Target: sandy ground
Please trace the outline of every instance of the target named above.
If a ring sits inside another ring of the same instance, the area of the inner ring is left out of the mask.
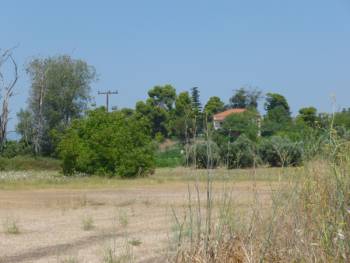
[[[2,225],[0,229],[0,263],[31,262],[103,262],[108,250],[114,251],[119,255],[132,255],[136,262],[165,262],[165,256],[172,241],[172,227],[174,223],[171,206],[180,212],[184,209],[188,199],[188,183],[183,182],[166,182],[158,185],[111,188],[82,190],[60,189],[30,190],[0,190],[0,221]],[[249,204],[252,198],[252,182],[232,182],[229,186],[232,191],[233,198],[243,206]],[[269,185],[258,182],[259,198],[269,198]],[[6,222],[15,223],[19,229],[19,234],[6,234]],[[88,231],[83,230],[83,221],[83,220],[90,217],[93,221],[94,228]],[[219,194],[222,189],[220,185],[214,185],[215,192]],[[205,199],[205,194],[203,190],[201,198]]]

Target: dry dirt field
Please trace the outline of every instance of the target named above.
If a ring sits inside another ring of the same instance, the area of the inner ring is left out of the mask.
[[[121,256],[126,255],[133,257],[133,262],[164,262],[173,238],[172,227],[174,223],[172,208],[180,213],[185,209],[188,201],[188,188],[193,189],[194,182],[193,178],[198,172],[178,168],[176,169],[161,169],[149,178],[124,181],[119,179],[96,181],[91,182],[85,178],[80,185],[78,179],[61,183],[47,182],[42,184],[38,178],[31,179],[27,175],[25,180],[20,176],[9,183],[5,180],[7,175],[3,175],[0,184],[0,263],[35,262],[104,262],[110,250]],[[278,171],[264,169],[257,181],[249,178],[250,171],[236,171],[213,174],[214,180],[213,186],[214,194],[218,197],[222,193],[224,186],[229,189],[236,203],[243,207],[249,206],[253,196],[253,186],[255,185],[260,199],[268,202],[273,178],[277,176]],[[201,199],[205,202],[205,171],[199,183],[201,190]]]

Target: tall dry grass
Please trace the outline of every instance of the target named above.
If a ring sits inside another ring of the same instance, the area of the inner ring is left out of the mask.
[[[229,190],[224,190],[219,200],[214,200],[212,184],[213,170],[208,168],[206,194],[206,200],[200,200],[199,187],[195,182],[194,191],[189,187],[188,197],[188,206],[184,214],[181,218],[174,212],[177,229],[175,252],[171,260],[175,262],[246,262],[250,263],[257,262],[350,262],[350,179],[349,175],[350,161],[350,143],[337,138],[336,134],[331,131],[329,137],[322,146],[322,151],[317,160],[306,163],[298,176],[287,179],[288,174],[282,171],[280,175],[283,180],[276,186],[271,188],[270,201],[267,205],[260,202],[258,191],[253,189],[254,200],[250,209],[238,209],[234,199],[230,195]],[[210,147],[208,143],[208,162],[210,162]],[[253,168],[252,173],[252,179],[255,173]]]

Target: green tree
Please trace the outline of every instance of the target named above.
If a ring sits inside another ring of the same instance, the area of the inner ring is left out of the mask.
[[[27,146],[32,145],[33,135],[34,134],[33,119],[32,113],[30,111],[21,109],[20,112],[17,113],[18,123],[16,126],[16,132],[20,134],[21,136],[21,141],[23,141]]]
[[[204,122],[202,111],[202,106],[200,100],[200,93],[198,87],[193,87],[191,90],[191,97],[192,109],[194,116],[197,133],[201,133],[203,129],[204,125],[203,120]]]
[[[62,139],[59,144],[59,155],[63,161],[63,170],[65,174],[69,175],[77,172],[89,174],[94,174],[112,176],[128,177],[143,176],[148,174],[154,170],[154,147],[149,134],[147,123],[144,119],[140,119],[133,115],[129,116],[119,111],[108,113],[102,108],[89,112],[85,118],[73,122],[71,127],[67,129]]]
[[[288,130],[288,129],[292,123],[290,108],[288,103],[284,96],[276,93],[268,93],[266,97],[265,108],[266,112],[267,112],[262,125],[262,134],[266,136],[267,135],[271,135],[284,130]]]
[[[152,137],[169,137],[169,124],[170,118],[173,112],[174,104],[176,97],[176,90],[170,85],[165,85],[163,86],[156,86],[148,91],[149,98],[145,102],[139,101],[136,105],[136,114],[139,118],[146,117],[149,123],[152,133]]]
[[[230,138],[234,140],[243,134],[247,136],[250,140],[256,141],[257,139],[259,129],[258,125],[258,121],[259,117],[258,112],[254,110],[248,110],[237,114],[233,114],[227,117],[223,123],[222,127],[219,132],[225,136],[225,137]]]
[[[219,97],[215,96],[211,97],[210,97],[207,103],[204,108],[204,112],[209,120],[212,120],[213,115],[224,110],[224,104]]]
[[[302,108],[299,110],[299,114],[297,117],[297,121],[301,121],[305,123],[307,125],[311,127],[316,127],[319,122],[319,119],[317,115],[317,109],[313,107],[305,107],[307,108]]]
[[[346,109],[344,109],[340,112],[335,113],[334,118],[334,125],[337,127],[343,127],[347,129],[350,129],[350,108]]]
[[[146,102],[140,101],[136,103],[136,107],[135,111],[138,118],[145,118],[148,120],[149,126],[150,131],[151,129],[151,134],[153,138],[158,134],[163,135],[161,136],[167,137],[168,135],[168,131],[169,113],[163,108],[154,106],[154,105],[150,99],[149,98]]]
[[[236,90],[232,97],[230,99],[230,107],[233,108],[255,108],[255,110],[258,106],[258,102],[261,98],[262,93],[259,89],[247,88],[243,87],[237,90]]]
[[[202,106],[200,100],[200,93],[198,87],[193,87],[191,90],[191,96],[192,106],[193,112],[197,115],[199,115],[200,114],[202,110]]]
[[[96,80],[96,76],[94,68],[88,65],[85,61],[73,59],[70,56],[64,55],[63,56],[51,57],[43,59],[39,58],[35,59],[28,64],[27,71],[31,81],[31,85],[29,101],[27,111],[33,116],[32,123],[33,133],[27,132],[25,134],[33,134],[30,140],[33,144],[35,153],[48,155],[54,153],[54,146],[50,134],[54,130],[61,132],[75,119],[81,117],[88,104],[91,83]]]
[[[160,86],[156,86],[149,90],[148,93],[151,103],[155,106],[160,107],[168,111],[172,110],[176,97],[176,90],[171,85],[167,84],[168,85]]]
[[[276,93],[267,93],[266,96],[265,109],[268,113],[269,112],[274,109],[280,107],[284,110],[286,115],[289,116],[291,115],[289,105],[286,99],[283,95]]]
[[[195,115],[193,111],[192,104],[192,100],[188,92],[181,92],[177,97],[175,103],[175,107],[170,124],[171,129],[173,134],[179,139],[184,142],[188,140],[194,136],[195,130]]]

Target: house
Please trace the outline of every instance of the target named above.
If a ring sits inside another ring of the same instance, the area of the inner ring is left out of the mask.
[[[237,108],[233,109],[229,109],[223,112],[218,113],[213,116],[213,122],[215,131],[216,130],[220,129],[222,124],[227,117],[233,114],[237,114],[245,112],[247,110],[244,108]]]

